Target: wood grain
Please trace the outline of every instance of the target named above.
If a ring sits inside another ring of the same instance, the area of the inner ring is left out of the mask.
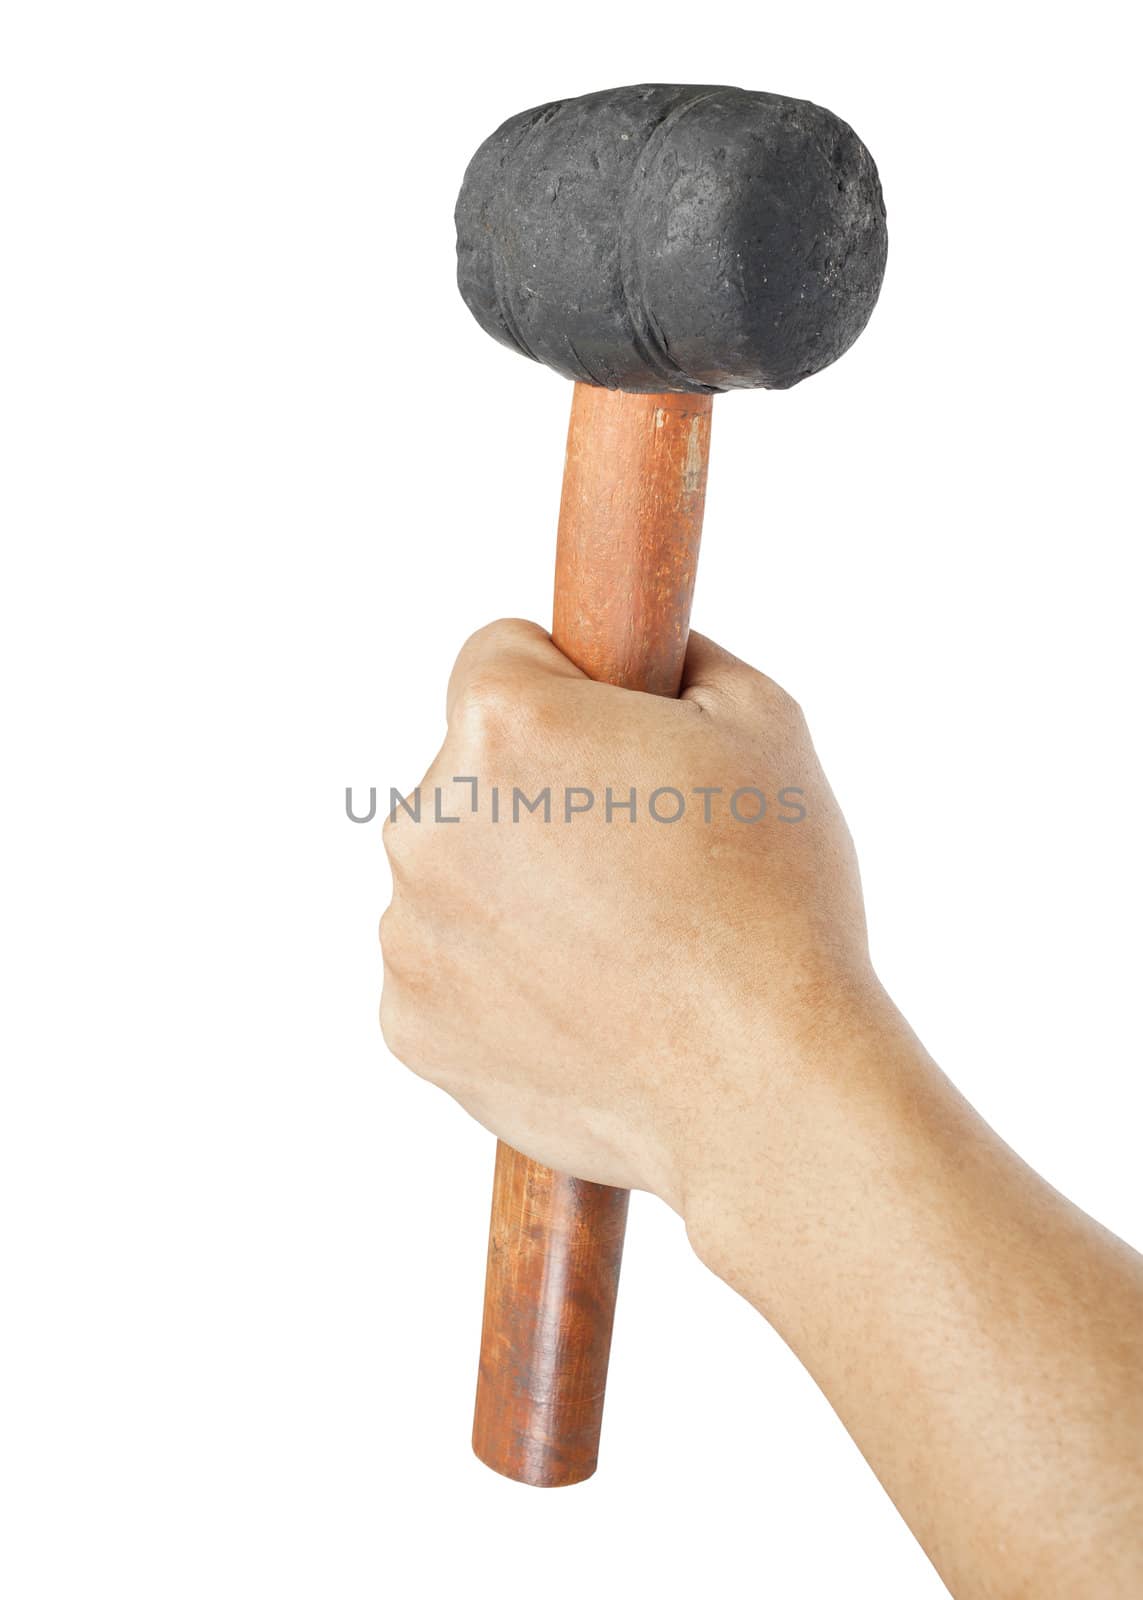
[[[677,695],[682,673],[703,516],[711,418],[711,396],[639,395],[576,384],[573,398],[558,529],[553,639],[591,677],[638,691]],[[495,1168],[473,1448],[483,1462],[512,1479],[539,1486],[570,1485],[595,1472],[628,1201],[627,1192],[555,1174],[500,1143]]]

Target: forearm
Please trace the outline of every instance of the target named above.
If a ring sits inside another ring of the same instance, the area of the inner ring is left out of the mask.
[[[830,1026],[802,1049],[786,1072],[759,1074],[757,1100],[739,1105],[688,1178],[685,1207],[690,1235],[703,1259],[768,1317],[815,1378],[959,1600],[986,1595],[1135,1596],[1143,1582],[1143,1260],[1033,1174],[956,1093],[882,996],[839,1032]]]

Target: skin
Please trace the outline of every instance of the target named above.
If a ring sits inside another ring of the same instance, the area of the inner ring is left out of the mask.
[[[681,699],[670,702],[590,682],[532,623],[494,623],[465,644],[448,685],[448,738],[423,783],[426,813],[420,825],[401,812],[385,831],[395,890],[381,925],[385,967],[382,1025],[390,1050],[505,1140],[538,1161],[590,1180],[654,1192],[681,1214],[698,1256],[767,1318],[810,1371],[957,1599],[1118,1600],[1143,1594],[1143,1258],[1049,1187],[984,1123],[934,1064],[878,981],[870,962],[856,854],[797,705],[773,682],[697,634],[690,643]],[[649,820],[645,797],[665,783],[684,792],[720,785],[707,823],[699,796],[670,827]],[[744,784],[761,787],[771,807],[755,826],[732,819],[727,798]],[[530,797],[550,785],[554,819],[510,810],[513,785]],[[640,819],[604,821],[602,795],[610,784],[617,801],[638,790]],[[563,822],[564,787],[593,789],[596,807]],[[452,826],[428,822],[436,786]],[[473,815],[471,787],[454,776],[479,776],[479,808]],[[500,789],[501,822],[490,821],[490,786]],[[779,789],[805,793],[779,808]]]

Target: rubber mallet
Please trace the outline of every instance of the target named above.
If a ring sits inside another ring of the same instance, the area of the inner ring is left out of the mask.
[[[789,388],[842,356],[864,328],[879,293],[887,252],[885,213],[875,162],[847,123],[812,103],[729,87],[654,84],[621,88],[544,105],[512,117],[483,143],[467,169],[456,210],[459,287],[474,317],[495,339],[575,381],[557,538],[553,640],[590,677],[668,696],[679,692],[704,506],[712,396],[727,389]],[[497,1152],[473,1446],[483,1462],[512,1478],[536,1485],[567,1485],[588,1477],[595,1469],[628,1194],[551,1172],[501,1144]]]

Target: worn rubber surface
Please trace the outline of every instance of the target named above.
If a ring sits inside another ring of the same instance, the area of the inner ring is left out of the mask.
[[[482,144],[468,168],[456,208],[459,287],[474,316],[493,337],[577,381],[641,392],[787,388],[838,359],[863,330],[878,297],[887,253],[885,210],[875,162],[853,130],[831,112],[806,101],[728,87],[640,85],[535,107],[508,120]]]

